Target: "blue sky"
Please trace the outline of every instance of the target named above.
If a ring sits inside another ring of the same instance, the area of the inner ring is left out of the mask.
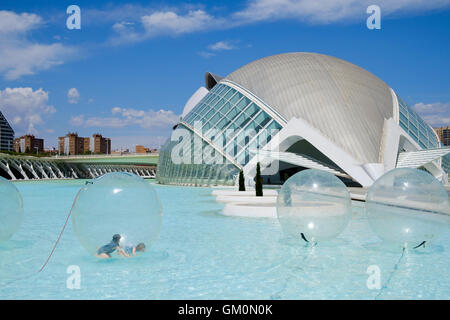
[[[134,148],[135,143],[157,148],[169,135],[171,126],[182,112],[185,103],[198,87],[203,86],[204,72],[209,71],[223,76],[253,60],[278,53],[300,51],[323,53],[345,59],[366,69],[381,78],[433,125],[450,125],[450,0],[389,0],[381,1],[349,0],[258,0],[215,2],[209,1],[135,1],[127,3],[123,1],[4,1],[0,1],[0,108],[12,124],[17,136],[29,132],[46,139],[45,148],[57,146],[57,137],[64,135],[70,130],[85,136],[98,132],[112,138],[113,148]],[[66,9],[71,3],[81,7],[81,30],[68,30],[66,26]],[[381,9],[381,30],[369,30],[366,26],[366,7],[377,3]]]

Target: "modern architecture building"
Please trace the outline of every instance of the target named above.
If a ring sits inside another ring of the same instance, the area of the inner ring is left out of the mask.
[[[437,128],[433,129],[435,130],[441,142],[444,146],[450,146],[450,127],[448,126],[444,127]]]
[[[440,139],[442,144],[445,146],[450,146],[450,126],[445,126],[447,127],[435,128],[435,130],[438,135]],[[442,166],[445,172],[448,174],[450,173],[450,154],[448,154],[442,158]]]
[[[77,133],[70,133],[63,137],[59,137],[58,144],[58,149],[60,154],[71,155],[76,155],[88,153],[99,154],[111,154],[111,138],[105,138],[100,134],[95,134],[91,137],[79,137]]]
[[[0,153],[0,176],[9,180],[51,179],[86,179],[95,178],[107,173],[114,172],[130,172],[145,178],[155,178],[157,156],[152,155],[128,156],[92,155],[60,157],[39,157],[31,155],[12,155],[4,153]]]
[[[160,183],[198,185],[236,185],[239,171],[243,170],[247,183],[252,185],[257,162],[261,163],[263,177],[266,183],[282,183],[289,175],[306,168],[315,168],[331,172],[340,177],[349,185],[369,186],[384,173],[396,167],[414,167],[426,170],[440,180],[447,181],[447,176],[441,166],[441,157],[449,153],[449,149],[441,148],[439,138],[435,131],[384,82],[371,73],[349,62],[330,56],[312,53],[288,53],[268,57],[249,63],[223,78],[206,72],[205,86],[197,90],[186,104],[180,121],[175,127],[172,136],[161,149],[157,177]]]
[[[104,138],[101,134],[95,133],[97,134],[93,134],[92,138],[90,140],[90,145],[89,149],[92,153],[97,154],[110,154],[111,152],[111,139],[109,138]]]
[[[35,138],[35,136],[33,135],[28,134],[23,136],[19,138],[14,139],[14,151],[20,153],[39,153],[44,151],[44,139]]]
[[[14,147],[14,131],[0,110],[0,150],[7,151],[13,151]]]

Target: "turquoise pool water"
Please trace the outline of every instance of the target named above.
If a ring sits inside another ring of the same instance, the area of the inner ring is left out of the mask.
[[[0,246],[0,299],[393,299],[450,299],[450,235],[448,231],[436,244],[419,251],[407,252],[401,259],[401,250],[383,245],[370,229],[360,207],[354,206],[352,220],[342,235],[334,241],[310,249],[285,237],[277,221],[269,219],[232,218],[219,215],[222,205],[215,202],[210,188],[177,187],[154,185],[164,207],[163,225],[159,239],[146,255],[133,259],[98,260],[88,255],[76,238],[70,223],[47,268],[41,273],[35,273],[46,259],[61,228],[75,196],[84,181],[39,182],[16,182],[24,200],[25,216],[22,227],[11,240]],[[80,289],[68,289],[66,282],[69,276],[66,269],[72,265],[79,266],[81,275]],[[380,269],[382,290],[368,289],[368,266],[376,266]]]

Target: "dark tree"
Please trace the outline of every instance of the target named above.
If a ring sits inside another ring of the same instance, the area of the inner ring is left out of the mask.
[[[258,161],[256,169],[255,186],[256,196],[263,196],[263,190],[262,179],[260,169],[260,164]]]
[[[239,174],[239,191],[245,191],[245,183],[243,171],[242,169]]]

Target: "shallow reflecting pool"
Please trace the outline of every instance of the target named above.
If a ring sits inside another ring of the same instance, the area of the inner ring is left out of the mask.
[[[37,272],[48,256],[71,207],[73,199],[84,181],[34,181],[15,183],[24,199],[24,217],[22,226],[9,242],[0,245],[0,299],[354,299],[446,299],[450,298],[450,252],[448,231],[437,243],[424,249],[402,254],[402,250],[384,245],[372,232],[365,218],[360,204],[354,204],[352,218],[347,228],[336,240],[311,248],[285,237],[276,219],[256,219],[223,217],[219,213],[223,205],[215,202],[210,188],[181,187],[154,185],[163,205],[163,223],[160,237],[145,255],[130,259],[98,260],[87,253],[76,238],[70,222],[47,268],[41,274]],[[369,289],[367,282],[372,280],[367,269],[380,271],[382,289]],[[72,289],[74,270],[80,271],[80,289]],[[95,223],[108,223],[106,218]]]

